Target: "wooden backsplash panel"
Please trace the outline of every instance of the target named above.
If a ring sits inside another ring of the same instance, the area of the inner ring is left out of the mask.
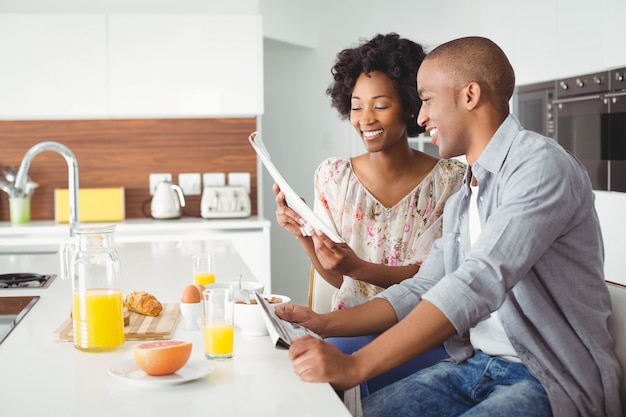
[[[23,121],[0,121],[0,166],[19,166],[25,153],[31,146],[44,141],[55,141],[64,144],[74,153],[78,162],[80,188],[108,187],[125,187],[125,204],[126,218],[140,218],[149,216],[149,173],[172,173],[174,183],[178,183],[178,174],[188,172],[249,172],[251,176],[252,215],[257,214],[257,180],[256,155],[246,138],[256,129],[256,118],[230,118],[226,119],[147,119]],[[54,188],[68,188],[68,168],[64,158],[55,152],[45,151],[33,158],[28,174],[39,186],[34,193],[31,204],[31,220],[54,220]],[[183,216],[200,216],[200,196],[186,196],[187,205],[183,210]],[[0,191],[0,221],[9,221],[8,197],[6,193]]]

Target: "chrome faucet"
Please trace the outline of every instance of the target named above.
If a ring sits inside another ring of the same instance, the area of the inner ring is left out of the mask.
[[[70,237],[75,236],[75,230],[78,224],[78,192],[79,188],[77,159],[68,147],[58,142],[46,141],[48,142],[41,142],[31,147],[24,156],[15,177],[14,186],[17,192],[20,194],[27,184],[28,172],[32,159],[38,154],[44,151],[53,151],[63,156],[68,166],[69,211],[69,217]]]

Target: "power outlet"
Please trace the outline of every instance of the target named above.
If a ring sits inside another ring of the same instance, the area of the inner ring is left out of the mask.
[[[150,195],[154,195],[156,188],[158,184],[164,181],[172,181],[172,174],[170,173],[151,173],[149,176],[149,187]]]
[[[203,185],[204,187],[213,186],[224,186],[226,183],[226,178],[225,173],[203,173],[202,178],[203,176]]]
[[[250,172],[233,172],[228,174],[228,185],[233,186],[239,186],[244,187],[247,192],[250,193]]]
[[[186,196],[197,195],[201,194],[201,173],[180,173],[178,176],[178,184],[181,188],[184,195]]]

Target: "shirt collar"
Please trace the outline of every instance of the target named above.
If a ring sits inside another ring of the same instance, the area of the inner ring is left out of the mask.
[[[523,129],[516,117],[510,113],[497,130],[481,154],[472,166],[471,171],[479,181],[484,175],[486,171],[495,174],[500,170],[518,133]],[[469,178],[466,173],[466,178]]]

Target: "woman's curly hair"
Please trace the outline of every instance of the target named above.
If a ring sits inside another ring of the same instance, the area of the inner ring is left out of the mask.
[[[325,92],[331,97],[333,107],[337,109],[343,119],[348,119],[350,115],[352,93],[358,77],[363,73],[380,72],[385,74],[391,79],[399,94],[405,107],[413,116],[407,121],[407,132],[409,137],[414,137],[423,132],[424,128],[417,125],[417,116],[422,102],[417,95],[416,77],[419,66],[426,55],[422,46],[407,39],[400,38],[395,32],[385,35],[379,34],[370,40],[355,48],[345,49],[338,53],[336,62],[331,71],[334,81]]]

